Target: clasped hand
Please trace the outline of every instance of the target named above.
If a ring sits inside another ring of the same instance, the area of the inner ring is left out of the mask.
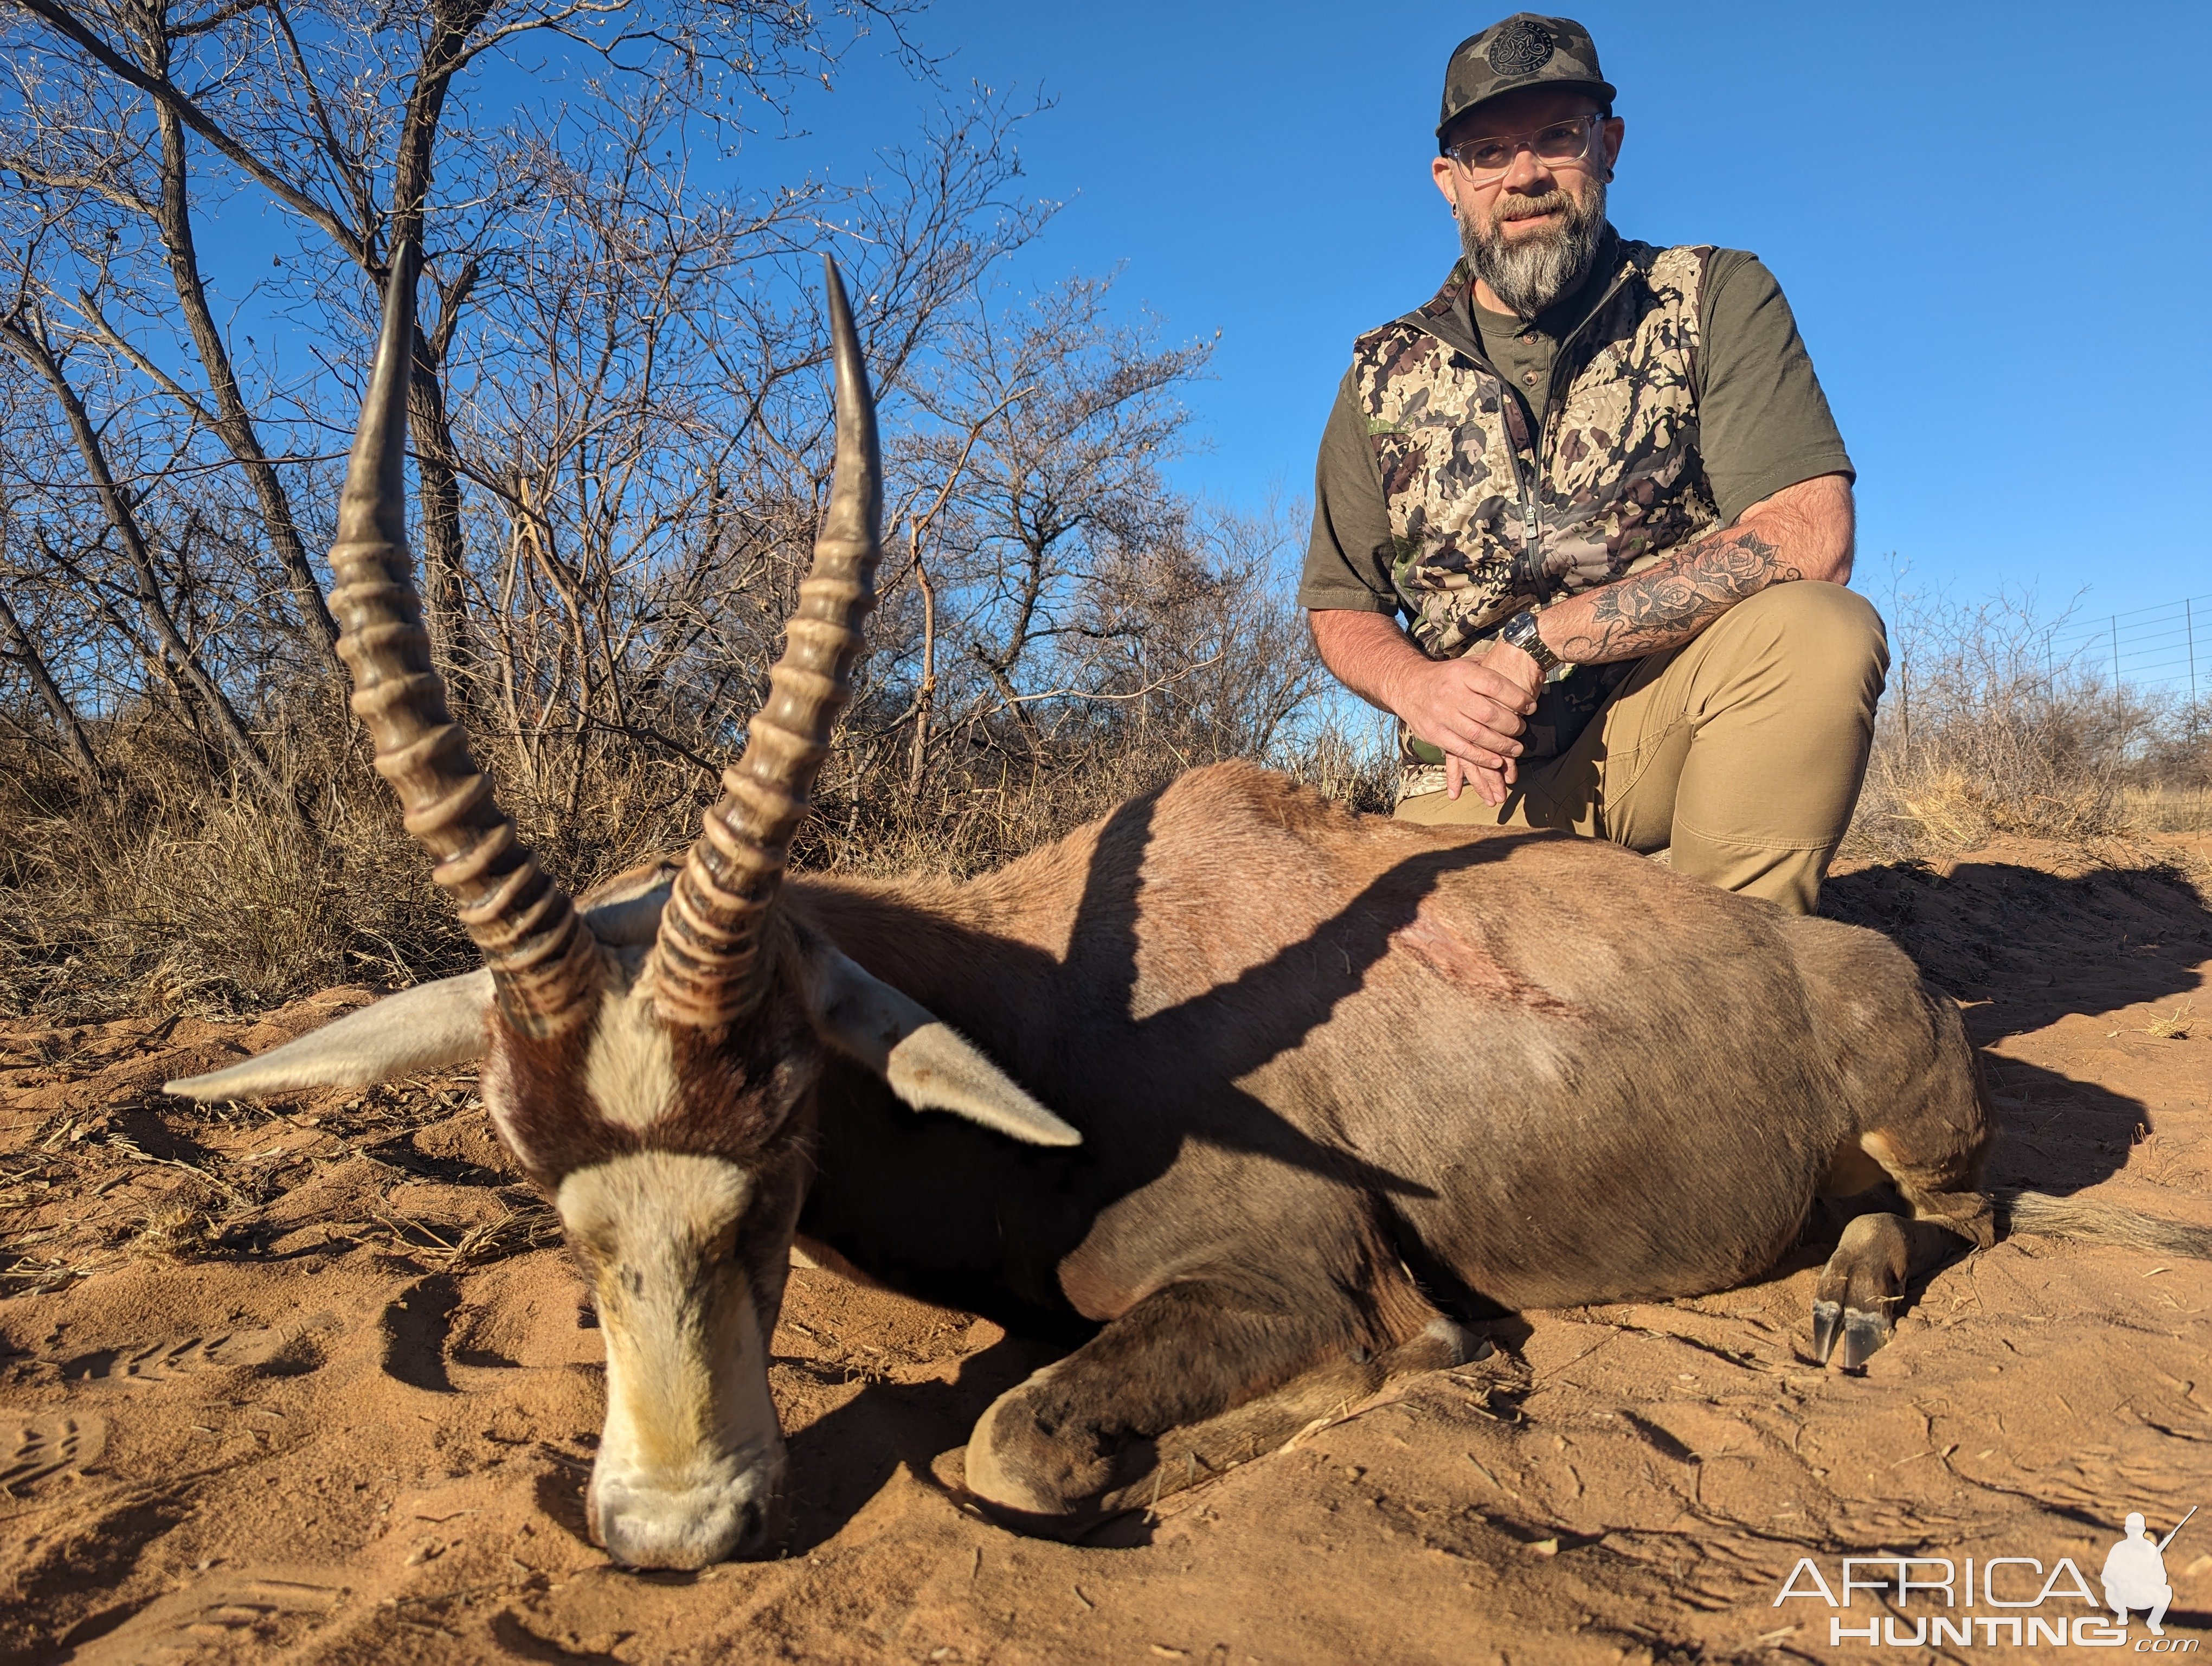
[[[1446,792],[1455,801],[1470,783],[1482,801],[1494,808],[1503,805],[1516,776],[1528,714],[1533,713],[1543,676],[1534,660],[1520,648],[1494,641],[1478,654],[1448,661],[1428,662],[1415,669],[1395,693],[1393,707],[1414,735],[1445,752]]]

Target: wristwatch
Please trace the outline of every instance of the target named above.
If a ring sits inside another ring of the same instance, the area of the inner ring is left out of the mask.
[[[1565,663],[1545,644],[1539,634],[1537,615],[1532,611],[1524,610],[1510,618],[1499,630],[1499,639],[1521,649],[1536,661],[1541,672],[1547,676]]]

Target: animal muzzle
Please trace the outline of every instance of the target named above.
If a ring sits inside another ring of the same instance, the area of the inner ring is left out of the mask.
[[[780,1537],[785,1454],[780,1439],[765,1451],[738,1452],[660,1471],[635,1468],[604,1452],[594,1470],[585,1503],[591,1535],[619,1564],[633,1569],[695,1570],[724,1560],[759,1554]]]
[[[774,1535],[786,1452],[769,1386],[766,1337],[781,1289],[778,1280],[764,1306],[755,1292],[763,1271],[740,1265],[732,1240],[753,1188],[747,1175],[725,1160],[700,1155],[649,1151],[623,1154],[566,1176],[556,1198],[565,1227],[591,1267],[606,1356],[606,1418],[586,1505],[591,1534],[617,1561],[635,1568],[692,1569],[760,1549]]]
[[[743,1287],[726,1287],[708,1303],[737,1322],[637,1335],[602,1304],[603,1324],[608,1334],[608,1412],[586,1505],[592,1536],[620,1563],[634,1568],[695,1569],[729,1557],[757,1553],[769,1546],[777,1533],[786,1451],[767,1384],[767,1362]]]

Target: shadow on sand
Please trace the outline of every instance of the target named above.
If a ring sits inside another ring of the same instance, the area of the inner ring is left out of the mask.
[[[1968,860],[1943,873],[1914,862],[1881,865],[1838,876],[1823,891],[1822,915],[1884,932],[1911,954],[1930,982],[1964,1002],[1969,1033],[1982,1046],[2076,1015],[2094,1015],[2176,997],[2198,986],[2197,967],[2212,953],[2212,912],[2182,873],[2153,863],[2099,869],[2073,879],[2002,860]],[[1988,1176],[1989,1184],[2069,1194],[2111,1177],[2124,1166],[2131,1143],[2155,1128],[2150,1110],[2136,1098],[2020,1060],[1984,1055],[2002,1134]]]

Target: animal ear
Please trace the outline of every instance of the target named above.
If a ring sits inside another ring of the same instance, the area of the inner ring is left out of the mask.
[[[1080,1133],[1042,1105],[977,1049],[921,1004],[869,973],[826,942],[809,945],[809,979],[812,1020],[818,1033],[838,1049],[876,1072],[902,1100],[917,1110],[943,1110],[1027,1143],[1054,1147],[1081,1144]]]
[[[264,1097],[301,1089],[326,1086],[362,1086],[474,1060],[485,1049],[485,1012],[494,999],[493,973],[484,970],[411,988],[376,1002],[267,1053],[211,1073],[167,1082],[165,1092],[205,1102]]]

